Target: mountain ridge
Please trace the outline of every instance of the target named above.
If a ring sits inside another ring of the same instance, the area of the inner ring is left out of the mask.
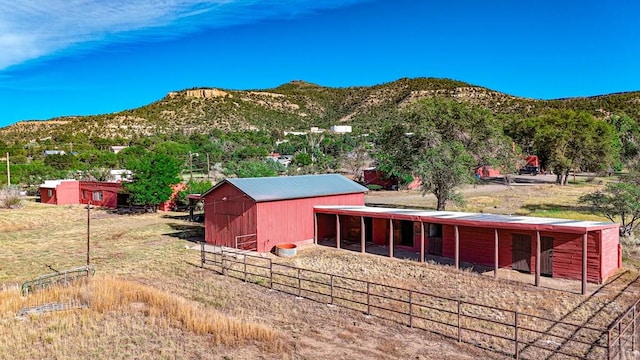
[[[270,89],[235,90],[211,87],[193,88],[170,92],[161,99],[137,108],[106,114],[83,116],[66,116],[43,120],[24,120],[0,129],[0,134],[5,142],[11,142],[37,139],[47,136],[78,136],[127,139],[161,133],[179,132],[188,135],[199,132],[208,133],[214,128],[223,131],[244,130],[281,131],[307,129],[312,126],[324,128],[337,124],[354,126],[360,132],[375,131],[398,111],[425,98],[449,98],[486,108],[496,114],[525,117],[538,115],[554,109],[570,109],[587,111],[600,118],[605,118],[613,113],[624,112],[636,121],[640,121],[640,91],[623,92],[585,97],[573,97],[549,100],[542,100],[515,96],[456,80],[424,77],[420,78],[403,78],[390,82],[371,86],[327,87],[297,79]]]

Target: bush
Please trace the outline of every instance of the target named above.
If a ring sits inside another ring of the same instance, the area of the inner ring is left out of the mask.
[[[13,187],[9,186],[4,188],[0,190],[0,207],[5,208],[19,208],[22,204],[22,199],[20,195],[20,191],[17,187]]]

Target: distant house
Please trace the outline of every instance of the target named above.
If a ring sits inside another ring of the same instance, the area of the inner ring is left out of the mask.
[[[278,153],[271,153],[265,158],[268,160],[274,161],[279,163],[283,165],[284,167],[288,167],[290,164],[293,157],[293,155],[282,155]]]
[[[126,148],[128,148],[128,146],[111,146],[110,149],[113,153],[117,154],[121,151]]]
[[[109,170],[109,176],[113,181],[118,182],[127,181],[131,180],[132,176],[132,172],[130,170],[122,169],[111,169],[113,170]]]
[[[344,134],[345,133],[351,133],[352,131],[352,126],[346,125],[334,125],[330,127],[330,131],[334,133]]]
[[[92,205],[101,207],[116,208],[117,204],[118,194],[122,188],[121,183],[109,182],[87,181],[68,180],[49,180],[39,186],[41,203],[59,205],[82,204],[88,204],[90,201]]]
[[[44,150],[43,153],[44,156],[59,155],[66,155],[66,152],[63,150]]]
[[[89,202],[95,206],[115,209],[120,205],[126,204],[129,195],[125,192],[122,182],[80,181],[69,179],[63,179],[61,180],[48,180],[41,184],[39,188],[41,203],[56,205],[88,204]],[[167,211],[172,210],[175,206],[178,192],[184,189],[185,185],[181,183],[173,186],[173,193],[171,199],[158,205],[158,209],[162,211]]]
[[[274,246],[281,243],[299,243],[312,242],[314,225],[313,208],[318,205],[364,205],[364,193],[369,190],[341,175],[333,174],[317,175],[292,176],[259,178],[228,178],[217,184],[202,195],[205,209],[205,239],[207,243],[237,248],[253,249],[262,252],[271,251]]]

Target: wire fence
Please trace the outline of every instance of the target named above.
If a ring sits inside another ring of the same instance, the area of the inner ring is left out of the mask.
[[[434,333],[465,343],[519,359],[625,359],[636,351],[638,318],[640,314],[640,299],[623,315],[606,328],[574,323],[521,312],[394,286],[372,282],[274,262],[268,258],[216,247],[214,251],[206,251],[203,243],[201,249],[201,266],[212,265],[219,267],[223,274],[309,300],[338,306]]]

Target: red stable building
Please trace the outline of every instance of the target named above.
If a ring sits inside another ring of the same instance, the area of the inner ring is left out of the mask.
[[[461,261],[494,267],[494,277],[499,268],[507,268],[535,274],[535,284],[540,285],[540,275],[561,278],[582,279],[582,293],[586,293],[586,282],[602,283],[621,267],[621,249],[619,243],[619,224],[601,222],[440,211],[429,211],[358,206],[316,206],[314,210],[316,231],[314,240],[332,240],[337,248],[348,243],[360,243],[360,251],[364,253],[368,244],[374,244],[388,246],[389,256],[393,257],[394,248],[416,251],[421,262],[429,254],[453,259],[457,269]]]
[[[222,181],[203,194],[205,213],[205,239],[207,243],[235,248],[251,249],[262,252],[270,252],[277,243],[312,243],[314,238],[314,205],[363,205],[366,188],[341,175],[327,174],[325,175],[313,175],[259,178],[230,178]]]

